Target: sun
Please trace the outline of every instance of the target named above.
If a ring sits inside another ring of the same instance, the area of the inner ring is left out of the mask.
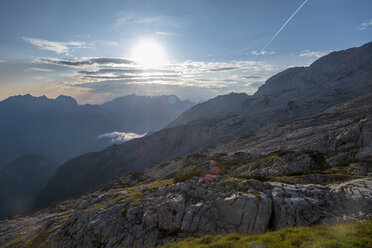
[[[132,56],[131,56],[135,62],[136,62],[141,66],[148,68],[155,68],[163,66],[166,62],[165,54],[163,48],[156,42],[152,40],[144,40],[135,45],[132,51]]]

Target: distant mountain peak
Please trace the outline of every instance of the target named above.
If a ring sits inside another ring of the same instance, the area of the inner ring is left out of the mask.
[[[64,104],[73,105],[78,105],[77,101],[72,97],[70,96],[61,95],[59,96],[55,99],[56,102]]]

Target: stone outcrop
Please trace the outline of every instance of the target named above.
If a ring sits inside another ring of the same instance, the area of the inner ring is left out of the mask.
[[[32,232],[26,233],[31,237],[40,233],[49,233],[48,242],[43,245],[47,247],[152,247],[170,242],[181,240],[189,236],[199,236],[207,234],[224,234],[234,232],[245,234],[261,234],[268,230],[276,230],[286,227],[309,225],[317,223],[337,223],[349,219],[366,219],[372,212],[372,178],[360,179],[332,185],[304,185],[296,184],[292,185],[278,182],[261,182],[253,179],[247,180],[239,180],[235,179],[227,180],[205,181],[197,177],[175,184],[152,184],[128,188],[112,190],[104,193],[96,192],[86,195],[77,207],[68,214],[58,228],[53,228],[59,220],[58,214],[47,214],[48,218],[41,218],[39,214],[22,221],[24,227],[29,228],[35,224],[37,217],[42,224],[35,225]],[[16,233],[20,227],[9,221],[7,225],[9,233]],[[5,222],[2,222],[0,230],[4,233]]]

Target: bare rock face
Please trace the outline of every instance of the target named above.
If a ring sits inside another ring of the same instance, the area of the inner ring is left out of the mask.
[[[318,185],[304,185],[296,184],[292,185],[278,182],[268,182],[264,183],[256,180],[204,181],[196,177],[187,181],[171,185],[156,186],[152,184],[144,186],[113,190],[109,193],[96,197],[100,192],[88,194],[78,207],[70,213],[61,226],[50,234],[48,247],[153,247],[167,243],[181,240],[189,236],[199,236],[207,234],[224,234],[232,232],[237,232],[243,234],[261,234],[268,230],[275,230],[287,227],[309,225],[317,223],[338,223],[348,219],[363,219],[372,213],[372,179],[368,178],[351,181],[344,183],[324,186]],[[48,232],[48,228],[42,226],[38,232]],[[53,220],[43,224],[53,227]]]
[[[170,128],[178,126],[187,125],[195,121],[199,121],[202,119],[209,119],[214,118],[223,117],[230,113],[235,111],[235,109],[239,107],[240,104],[246,100],[252,97],[244,93],[231,93],[227,95],[218,96],[205,102],[198,105],[188,110],[183,113],[170,124],[167,126]]]
[[[273,224],[272,228],[275,230],[290,226],[299,226],[308,225],[316,223],[323,223],[328,224],[340,222],[344,217],[351,218],[366,218],[372,211],[371,202],[372,204],[371,193],[372,179],[367,179],[357,180],[337,185],[326,186],[304,185],[281,185],[277,183],[271,185],[275,185],[272,191],[273,202]]]
[[[237,169],[235,173],[236,173],[242,176],[247,176],[252,174],[265,176],[270,177],[283,176],[289,174],[293,174],[305,171],[314,170],[320,169],[321,170],[327,167],[328,165],[318,153],[313,151],[305,151],[299,152],[280,150],[279,151],[271,153],[259,159],[253,161],[245,166]]]
[[[372,143],[372,138],[371,134],[372,130],[372,93],[335,106],[314,116],[282,123],[281,125],[266,132],[263,132],[257,135],[243,136],[231,142],[225,144],[214,150],[214,152],[241,152],[255,154],[267,154],[274,151],[281,150],[291,150],[295,151],[306,150],[315,150],[319,152],[327,153],[331,152],[338,153],[342,152],[347,153],[354,152],[358,158],[371,155]]]

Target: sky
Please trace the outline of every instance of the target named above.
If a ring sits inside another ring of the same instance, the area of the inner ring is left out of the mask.
[[[131,94],[144,95],[176,95],[180,98],[199,102],[228,92],[243,92],[252,94],[271,76],[289,67],[309,65],[318,58],[331,52],[361,45],[372,40],[372,0],[197,0],[159,0],[155,1],[135,0],[66,0],[62,1],[50,0],[0,0],[0,100],[19,94],[45,95],[52,98],[62,94],[72,96],[80,103],[101,103],[117,97]]]

